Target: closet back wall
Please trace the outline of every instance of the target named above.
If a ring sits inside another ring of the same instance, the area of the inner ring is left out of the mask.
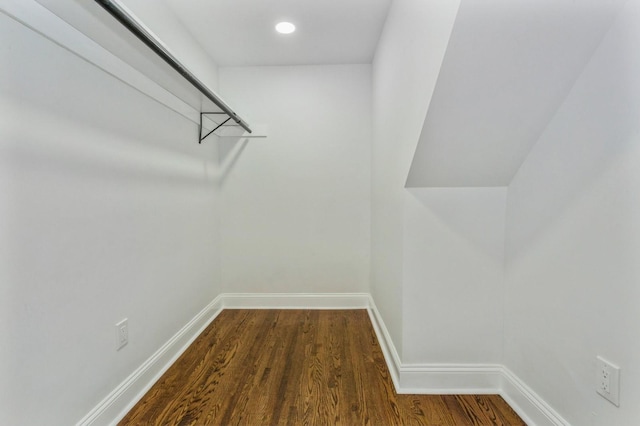
[[[196,125],[17,22],[0,13],[0,297],[0,425],[71,425],[78,421],[219,294],[219,213],[217,189],[217,152],[213,144],[198,146]],[[129,319],[129,344],[116,352],[115,323],[125,317]]]
[[[369,292],[371,117],[371,74],[369,65],[334,65],[328,66],[249,67],[219,69],[220,94],[234,105],[242,105],[244,114],[251,123],[268,125],[268,138],[252,140],[245,145],[235,146],[229,142],[221,142],[222,156],[242,150],[233,168],[222,180],[222,280],[226,292],[289,293]]]

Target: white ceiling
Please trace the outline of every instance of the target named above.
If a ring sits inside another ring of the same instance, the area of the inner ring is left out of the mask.
[[[175,14],[204,48],[220,66],[283,65],[371,63],[383,27],[391,0],[165,0]],[[282,35],[275,32],[274,25],[283,20],[293,22],[297,27],[297,31],[290,35]]]
[[[504,186],[508,185],[529,152],[554,115],[621,8],[625,0],[462,0],[459,10],[407,180],[407,187],[453,187]]]

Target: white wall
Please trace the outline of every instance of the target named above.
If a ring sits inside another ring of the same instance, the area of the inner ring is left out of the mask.
[[[222,263],[224,288],[231,292],[287,292],[300,293],[345,292],[369,292],[370,216],[371,67],[367,65],[219,68],[221,94],[232,103],[243,106],[243,113],[252,124],[268,124],[268,138],[220,143],[222,160],[236,163],[233,170],[225,175],[222,185],[223,216],[221,233],[223,244]]]
[[[79,0],[60,1],[56,0],[25,0],[26,3],[39,3],[131,66],[140,71],[155,82],[176,95],[199,111],[203,96],[195,90],[176,72],[152,51],[127,30],[107,12],[96,3]],[[206,53],[189,31],[175,16],[164,0],[151,2],[146,0],[122,0],[124,7],[132,14],[183,64],[211,89],[217,90],[217,65]]]
[[[510,185],[507,198],[506,279],[500,267],[504,250],[505,188],[453,188],[405,189],[405,183],[459,4],[455,1],[394,0],[373,65],[228,68],[219,71],[221,93],[253,123],[269,124],[267,140],[226,141],[196,145],[197,126],[12,20],[0,14],[0,123],[0,338],[0,424],[68,424],[77,421],[220,292],[350,292],[371,291],[405,363],[497,363],[501,358],[502,294],[505,298],[504,363],[573,424],[634,424],[640,421],[640,370],[633,362],[640,358],[640,345],[633,332],[640,321],[638,280],[640,159],[638,117],[640,110],[639,0],[631,0]],[[616,408],[594,393],[595,355],[602,355],[622,366],[621,408]],[[218,69],[195,50],[186,62],[205,71],[207,82],[216,85]],[[116,353],[114,322],[129,317],[131,343]],[[174,40],[189,41],[182,31]]]
[[[439,71],[458,7],[460,1],[440,0],[431,1],[413,0],[396,0],[392,3],[373,63],[373,138],[372,165],[371,292],[397,349],[402,349],[403,233],[405,182]]]
[[[0,13],[0,284],[0,424],[74,424],[219,293],[217,155],[212,145],[197,146],[196,125]],[[128,316],[131,342],[121,350],[115,351],[115,322]]]
[[[461,2],[438,81],[407,180],[408,186],[453,187],[488,187],[507,186],[530,150],[571,89],[572,85],[602,39],[625,0],[485,0]]]
[[[506,188],[415,188],[407,191],[405,198],[404,215],[403,362],[411,364],[465,364],[500,363],[502,359],[503,314],[502,309],[504,286],[503,279]]]
[[[218,90],[218,69],[217,65],[204,49],[192,35],[189,30],[176,16],[169,3],[165,0],[154,1],[142,0],[123,0],[123,2],[145,25],[149,27],[180,61],[199,79],[211,89]]]
[[[620,14],[563,104],[516,175],[508,190],[507,236],[505,364],[571,423],[577,425],[631,425],[640,423],[640,341],[638,337],[640,289],[640,144],[640,41],[640,1],[630,0]],[[598,354],[621,366],[620,408],[616,407],[595,393],[595,359]]]

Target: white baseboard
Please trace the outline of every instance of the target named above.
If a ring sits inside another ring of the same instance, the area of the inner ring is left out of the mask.
[[[369,315],[390,372],[397,393],[402,394],[493,394],[498,393],[501,381],[501,365],[461,364],[406,364],[402,363],[388,331],[372,297],[369,303]]]
[[[400,383],[400,374],[401,360],[389,333],[379,311],[376,306],[372,296],[369,296],[369,302],[368,311],[370,319],[386,362],[394,385],[398,394],[401,388]]]
[[[78,422],[78,426],[112,425],[117,423],[142,397],[151,387],[204,330],[222,310],[222,296],[215,299],[201,311],[115,389],[82,419]]]
[[[505,400],[529,426],[569,426],[570,424],[564,419],[538,395],[525,384],[512,372],[503,365],[499,364],[406,364],[402,363],[382,318],[371,297],[368,311],[391,375],[397,393],[402,394],[500,394]]]
[[[303,293],[298,294],[294,293],[271,294],[267,293],[252,293],[236,294],[228,293],[223,295],[224,308],[233,309],[365,309],[369,307],[370,296],[366,293],[327,293],[323,294]]]
[[[501,375],[501,366],[489,364],[427,364],[411,365],[403,364],[400,368],[400,389],[396,391],[401,394],[496,394],[500,393]]]
[[[222,294],[215,299],[114,390],[78,423],[78,425],[113,425],[124,416],[223,309],[367,309],[397,392],[401,394],[500,394],[529,426],[566,426],[570,425],[558,413],[508,369],[501,364],[403,364],[371,295],[362,293],[341,294]]]
[[[111,425],[117,423],[140,399],[189,346],[196,338],[215,318],[225,308],[264,309],[366,309],[369,305],[370,295],[363,293],[347,293],[343,294],[222,294],[217,297],[116,388],[84,417],[78,422],[77,426],[84,426]]]
[[[570,423],[567,421],[541,398],[512,372],[507,368],[503,366],[502,376],[501,395],[505,400],[520,416],[528,425],[549,426],[570,426]]]

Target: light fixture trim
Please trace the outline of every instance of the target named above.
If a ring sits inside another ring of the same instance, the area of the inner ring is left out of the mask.
[[[296,29],[295,25],[293,23],[285,21],[283,21],[276,24],[275,28],[278,33],[283,34],[289,34],[293,33]]]

